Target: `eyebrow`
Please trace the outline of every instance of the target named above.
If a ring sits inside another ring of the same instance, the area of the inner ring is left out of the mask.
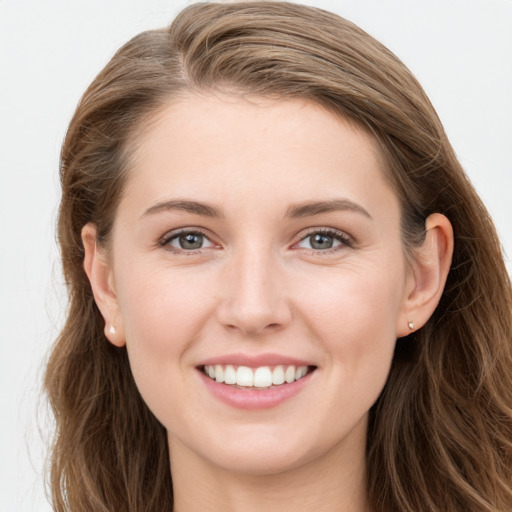
[[[188,200],[170,200],[157,203],[144,211],[141,218],[150,215],[166,211],[182,211],[208,217],[217,218],[225,217],[222,210],[206,203]]]
[[[290,206],[285,215],[286,217],[297,218],[307,217],[337,211],[350,211],[359,213],[371,219],[372,218],[368,211],[360,205],[349,200],[345,199],[331,199],[333,200],[308,202]]]
[[[302,218],[337,211],[350,211],[359,213],[371,219],[372,218],[368,211],[358,204],[346,199],[331,199],[333,200],[307,202],[289,206],[284,217],[293,218]],[[142,217],[166,211],[182,211],[212,218],[223,218],[224,214],[221,209],[210,204],[189,200],[168,200],[156,204],[145,210],[141,217]]]

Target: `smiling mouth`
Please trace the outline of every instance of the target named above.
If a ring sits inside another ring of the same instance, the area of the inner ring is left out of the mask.
[[[292,383],[301,379],[316,369],[316,366],[277,365],[273,367],[267,366],[252,368],[246,366],[224,365],[217,364],[215,365],[204,365],[201,369],[208,377],[216,382],[243,389],[268,389]]]

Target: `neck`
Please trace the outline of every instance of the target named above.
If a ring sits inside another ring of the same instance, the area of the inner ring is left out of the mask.
[[[369,512],[366,497],[364,449],[366,439],[357,439],[355,445],[352,443],[348,451],[346,442],[332,449],[327,453],[282,472],[267,474],[254,474],[234,472],[215,465],[191,451],[178,441],[169,439],[170,446],[174,501],[174,512],[202,512],[206,510],[222,510],[228,512],[235,512],[241,510],[245,512],[276,512],[293,508],[294,512],[332,512],[332,510],[342,510],[348,512]]]

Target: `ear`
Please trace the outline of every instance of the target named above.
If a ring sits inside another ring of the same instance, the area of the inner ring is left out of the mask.
[[[423,245],[415,250],[410,265],[410,273],[407,280],[406,293],[402,310],[397,321],[396,331],[398,337],[406,336],[424,325],[432,315],[439,302],[442,295],[451,264],[453,251],[453,230],[450,222],[443,214],[435,213],[426,218],[426,235]]]
[[[90,282],[95,301],[105,321],[105,335],[110,342],[116,346],[121,347],[125,345],[125,340],[124,329],[118,301],[115,289],[112,269],[107,257],[106,250],[99,245],[97,241],[97,232],[94,224],[88,223],[82,230],[81,235],[85,253],[84,262],[84,269]]]

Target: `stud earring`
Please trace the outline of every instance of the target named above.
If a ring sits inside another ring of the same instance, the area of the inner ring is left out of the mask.
[[[114,326],[112,324],[109,329],[109,333],[113,335],[116,334],[116,330]]]
[[[414,322],[412,321],[408,321],[408,326],[411,331],[415,330],[414,329]]]

